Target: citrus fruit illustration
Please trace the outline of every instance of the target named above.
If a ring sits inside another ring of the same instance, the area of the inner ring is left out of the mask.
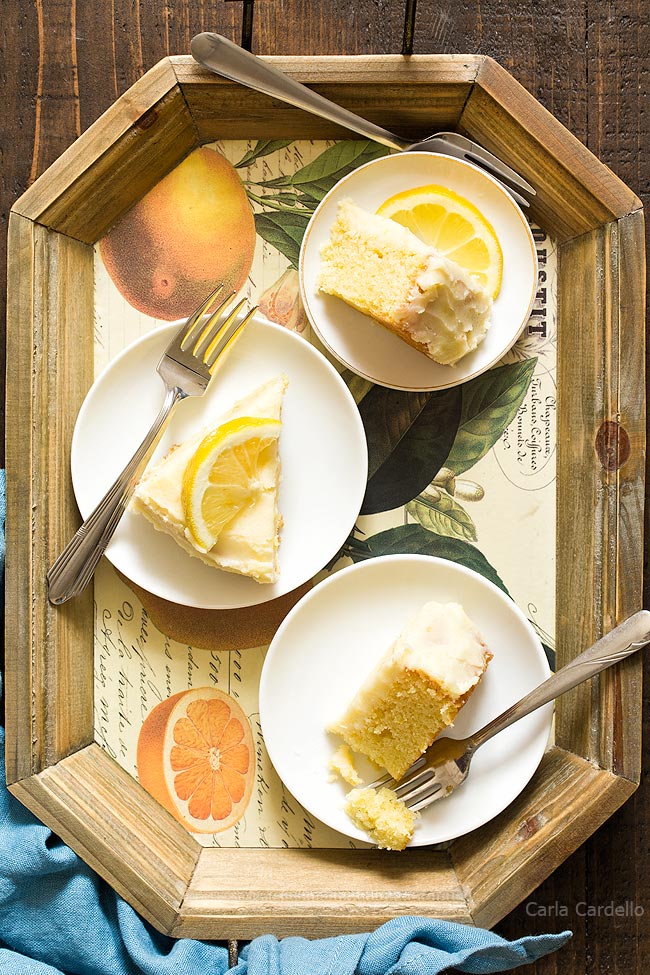
[[[189,316],[218,283],[224,283],[226,292],[239,290],[245,282],[252,264],[255,244],[255,225],[252,210],[243,185],[235,168],[219,153],[206,147],[193,152],[155,186],[127,212],[100,242],[100,253],[108,273],[124,298],[139,311],[154,318],[172,320]]]
[[[503,259],[501,247],[492,226],[473,204],[450,189],[441,186],[429,185],[402,191],[385,201],[377,210],[378,214],[400,223],[444,256],[474,274],[492,297],[496,299],[501,287]]]
[[[181,691],[157,705],[145,719],[138,738],[137,757],[138,776],[141,785],[190,831],[204,833],[220,832],[234,825],[242,816],[249,802],[255,775],[253,740],[248,719],[235,699],[215,688],[207,687]]]

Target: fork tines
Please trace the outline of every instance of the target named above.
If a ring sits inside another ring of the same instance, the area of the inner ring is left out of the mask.
[[[166,351],[166,355],[191,368],[193,363],[201,362],[211,374],[218,360],[223,355],[256,311],[256,307],[249,308],[246,299],[241,299],[233,308],[229,307],[236,293],[231,292],[221,299],[216,307],[211,311],[216,301],[222,294],[224,286],[220,284],[196,310],[187,321],[184,329],[175,335]]]
[[[235,341],[239,334],[255,313],[257,306],[248,309],[246,299],[239,302],[231,312],[215,334],[207,344],[203,357],[204,361],[211,373],[216,367],[217,363]]]
[[[218,320],[235,295],[235,291],[228,293],[212,311],[208,320],[204,322],[204,318],[223,291],[225,285],[221,284],[215,290],[197,309],[190,317],[187,322],[185,331],[179,344],[181,350],[186,351],[192,342],[195,347],[190,350],[194,356],[198,354],[198,344],[208,331]]]
[[[443,785],[438,778],[435,770],[426,766],[425,756],[421,756],[407,771],[404,776],[397,781],[388,774],[371,783],[368,787],[378,789],[384,787],[391,789],[412,811],[417,812],[424,808],[437,798],[442,797],[437,794],[443,789]]]
[[[437,794],[442,790],[443,785],[430,770],[425,770],[416,780],[412,779],[394,791],[412,811],[416,812],[432,802],[434,798],[440,798]]]

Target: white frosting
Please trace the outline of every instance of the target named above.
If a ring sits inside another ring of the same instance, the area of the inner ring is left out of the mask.
[[[467,694],[480,680],[489,659],[489,652],[478,630],[458,603],[441,604],[433,601],[424,605],[406,624],[398,637],[359,689],[344,716],[327,729],[344,736],[350,728],[363,727],[367,715],[391,698],[395,684],[408,671],[416,671],[436,681],[454,699]]]
[[[157,529],[172,535],[185,551],[211,565],[252,577],[264,582],[277,581],[276,559],[282,520],[277,510],[276,487],[279,461],[274,456],[261,472],[262,489],[255,503],[241,511],[222,531],[216,545],[207,553],[200,552],[192,543],[187,530],[181,497],[183,475],[188,462],[204,437],[215,426],[237,417],[250,415],[280,420],[283,395],[287,385],[286,377],[280,376],[270,381],[237,403],[211,427],[203,429],[188,440],[177,446],[157,465],[146,471],[135,492],[133,507],[150,520]]]
[[[419,670],[435,679],[454,696],[461,696],[471,689],[481,677],[485,667],[485,655],[487,649],[477,628],[459,604],[453,603],[444,604],[429,602],[422,607],[416,615],[409,620],[390,651],[391,661],[400,662],[401,666]]]
[[[414,340],[426,347],[430,356],[440,363],[452,365],[469,352],[475,349],[486,335],[493,301],[477,280],[460,266],[435,253],[430,253],[426,267],[416,279],[415,287],[408,300],[399,313],[403,326]]]

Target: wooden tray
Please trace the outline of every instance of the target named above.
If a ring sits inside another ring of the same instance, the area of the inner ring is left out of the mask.
[[[114,104],[16,203],[10,217],[7,440],[8,512],[6,615],[7,773],[10,790],[159,929],[177,937],[248,938],[264,933],[316,936],[369,929],[398,914],[422,914],[490,927],[522,900],[628,798],[638,784],[640,768],[641,659],[632,659],[558,701],[555,742],[528,788],[500,817],[443,850],[418,849],[380,857],[368,850],[235,850],[203,848],[93,741],[93,604],[91,592],[56,610],[46,600],[45,571],[79,523],[69,475],[70,440],[79,405],[93,378],[93,245],[119,217],[192,149],[217,138],[329,138],[346,136],[342,129],[204,72],[188,56],[163,60]],[[539,188],[531,214],[559,244],[559,368],[557,554],[557,662],[560,667],[616,623],[641,607],[644,485],[644,240],[641,201],[489,57],[433,56],[269,58],[272,63],[361,115],[415,138],[436,130],[459,129],[495,152]]]

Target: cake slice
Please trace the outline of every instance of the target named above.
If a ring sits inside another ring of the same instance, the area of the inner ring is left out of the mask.
[[[278,556],[282,518],[278,509],[278,489],[280,477],[280,460],[277,447],[266,456],[264,469],[260,473],[261,488],[254,504],[244,507],[222,530],[215,545],[208,551],[202,551],[193,543],[185,515],[182,497],[183,476],[187,466],[205,437],[212,431],[213,427],[200,431],[186,441],[176,446],[157,464],[147,469],[136,489],[132,504],[133,509],[148,519],[157,530],[167,533],[190,555],[200,559],[210,566],[251,577],[261,583],[274,583],[279,577]],[[276,376],[240,400],[225,414],[216,421],[214,428],[238,417],[258,417],[280,421],[283,399],[288,382],[285,376]]]
[[[493,300],[475,277],[422,241],[410,230],[391,219],[366,212],[350,200],[340,202],[328,242],[321,249],[321,265],[318,286],[320,291],[339,297],[353,307],[372,318],[428,357],[442,364],[451,365],[476,348],[486,335]]]
[[[365,755],[398,780],[442,730],[450,726],[480,680],[492,656],[476,627],[458,603],[427,602],[407,623],[401,633],[360,688],[342,718],[327,729],[342,738],[352,749]]]

